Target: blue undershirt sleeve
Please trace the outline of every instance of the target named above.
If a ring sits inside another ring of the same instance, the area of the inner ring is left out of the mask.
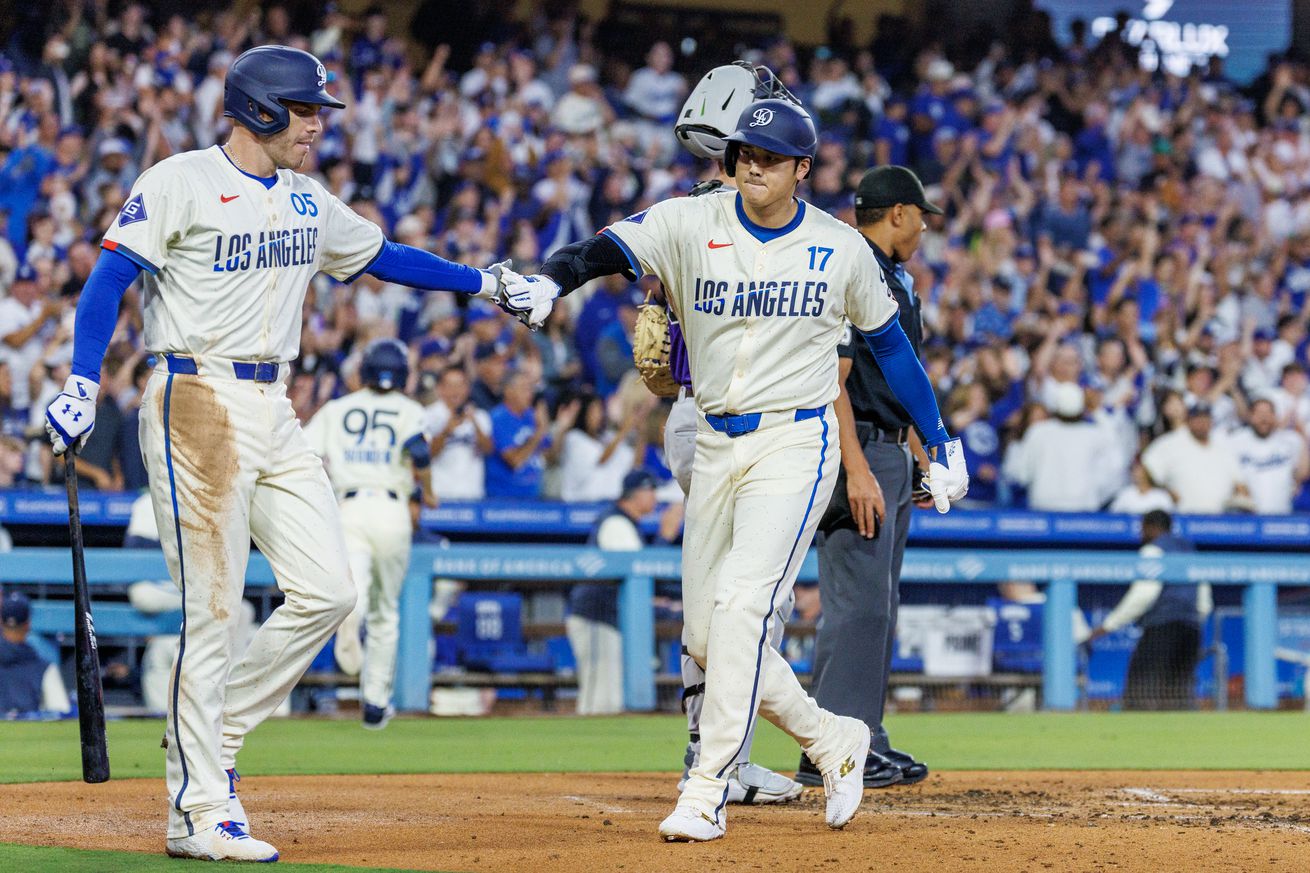
[[[83,289],[77,306],[74,325],[74,351],[72,363],[72,374],[99,383],[103,358],[117,322],[120,303],[126,290],[137,277],[142,268],[132,260],[115,251],[103,249]]]
[[[475,268],[454,263],[421,249],[385,240],[379,253],[364,272],[383,280],[419,289],[456,291],[468,294],[476,294],[482,288],[482,272]]]
[[[421,470],[430,466],[431,460],[430,446],[422,434],[416,434],[403,445],[404,450],[408,453],[415,468]]]
[[[925,447],[932,447],[949,441],[932,385],[898,319],[894,316],[885,326],[862,335],[875,357],[891,390],[913,420],[923,439]]]

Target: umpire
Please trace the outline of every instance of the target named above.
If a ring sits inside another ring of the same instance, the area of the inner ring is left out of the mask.
[[[912,418],[897,401],[871,351],[848,331],[838,348],[841,394],[837,402],[843,468],[817,537],[823,622],[817,638],[812,692],[819,705],[837,714],[857,717],[872,727],[872,744],[863,774],[866,789],[919,782],[929,774],[927,766],[892,748],[882,723],[899,601],[899,584],[917,467],[911,450]],[[912,278],[902,266],[917,251],[924,228],[923,213],[943,214],[941,209],[927,200],[922,184],[909,168],[885,165],[866,172],[854,197],[857,226],[875,255],[899,307],[899,320],[917,355],[921,355],[922,325],[919,301],[912,292]],[[803,754],[796,779],[804,785],[820,785],[823,778]]]

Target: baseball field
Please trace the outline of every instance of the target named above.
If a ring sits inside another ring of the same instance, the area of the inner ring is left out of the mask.
[[[783,807],[731,807],[727,838],[706,845],[662,844],[655,828],[674,802],[686,725],[679,715],[611,718],[531,717],[454,720],[397,719],[382,733],[364,732],[354,720],[272,720],[257,729],[241,757],[241,793],[256,835],[278,845],[284,862],[300,870],[583,871],[687,871],[691,870],[858,871],[1305,871],[1310,865],[1310,715],[1239,713],[1163,714],[917,714],[892,717],[891,735],[935,768],[921,785],[868,792],[859,816],[841,833],[823,827],[821,789]],[[0,871],[175,871],[181,863],[162,856],[164,817],[162,723],[124,720],[108,726],[113,780],[93,787],[80,782],[77,724],[0,723]],[[756,743],[756,761],[789,773],[798,757],[792,740],[766,725]]]

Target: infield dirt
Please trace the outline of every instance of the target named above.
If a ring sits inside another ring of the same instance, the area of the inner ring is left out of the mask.
[[[624,871],[686,873],[690,870],[843,871],[1189,871],[1310,871],[1310,774],[1303,772],[1056,771],[935,773],[921,785],[866,792],[864,807],[844,831],[824,827],[822,790],[812,789],[787,806],[730,807],[726,838],[697,845],[661,843],[655,829],[674,804],[676,777],[641,774],[574,774],[246,777],[239,788],[256,836],[276,844],[285,862],[325,862],[366,867],[529,873]],[[121,780],[94,787],[77,782],[5,785],[0,842],[162,853],[166,798],[159,780]]]

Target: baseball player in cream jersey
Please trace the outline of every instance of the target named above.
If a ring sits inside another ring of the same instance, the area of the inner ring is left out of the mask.
[[[863,334],[933,453],[930,487],[941,513],[968,491],[963,451],[943,427],[931,385],[896,318],[896,305],[868,247],[853,228],[795,198],[796,187],[809,171],[818,144],[813,124],[805,110],[785,100],[767,99],[748,104],[728,141],[724,163],[738,190],[665,200],[549,257],[538,275],[512,280],[505,290],[532,312],[594,277],[616,272],[661,278],[686,339],[699,416],[683,551],[684,640],[691,655],[706,671],[700,758],[659,832],[666,840],[709,841],[725,834],[726,775],[748,737],[758,711],[795,739],[824,776],[827,825],[844,827],[861,803],[863,765],[871,741],[868,724],[824,711],[804,692],[788,664],[768,642],[832,491],[839,455],[832,401],[838,396],[836,347],[847,321]]]
[[[390,702],[395,672],[399,622],[399,597],[409,562],[413,534],[408,500],[417,479],[426,502],[434,506],[427,473],[431,458],[423,427],[424,407],[402,393],[408,377],[408,352],[396,339],[376,340],[366,351],[359,371],[364,388],[327,403],[305,427],[305,437],[324,461],[341,505],[341,516],[351,573],[358,590],[358,605],[337,630],[334,649],[338,665],[348,674],[360,674],[363,727],[380,731],[394,712]],[[362,620],[367,638],[367,648],[361,646],[359,633]]]
[[[800,104],[767,67],[741,62],[713,68],[693,87],[677,119],[674,131],[679,144],[698,157],[711,160],[718,169],[717,178],[698,184],[689,194],[698,197],[736,184],[724,171],[722,163],[727,142],[743,109],[755,100],[776,97]],[[673,377],[681,387],[666,421],[664,436],[665,457],[671,472],[686,495],[690,490],[698,417],[685,340],[675,312],[670,312],[670,362]],[[788,777],[751,762],[752,730],[727,775],[727,802],[749,804],[788,802],[799,797],[804,787]],[[705,671],[690,655],[684,643],[681,656],[683,686],[682,707],[687,718],[689,738],[680,789],[699,762],[701,717],[705,685]],[[795,601],[789,597],[781,605],[769,644],[778,649]]]
[[[170,573],[183,595],[183,620],[167,715],[168,854],[206,859],[277,860],[277,849],[254,836],[235,792],[235,759],[247,735],[282,702],[334,630],[356,606],[335,496],[321,462],[303,435],[287,395],[288,363],[298,356],[302,306],[309,281],[319,270],[345,282],[364,272],[416,288],[453,290],[487,297],[510,308],[499,270],[479,271],[385,239],[380,229],[354,213],[313,179],[296,173],[322,129],[321,110],[344,105],[327,93],[325,68],[311,54],[280,45],[247,50],[231,64],[225,84],[224,112],[236,122],[227,144],[168,157],[141,175],[102,242],[103,251],[80,296],[75,325],[73,372],[45,415],[56,453],[79,447],[93,426],[100,368],[124,290],[143,273],[145,345],[157,363],[143,395],[140,436],[155,516]],[[270,562],[286,601],[270,615],[236,664],[230,659],[228,639],[237,621],[251,539]],[[524,321],[539,322],[550,307],[525,293],[512,310]]]

